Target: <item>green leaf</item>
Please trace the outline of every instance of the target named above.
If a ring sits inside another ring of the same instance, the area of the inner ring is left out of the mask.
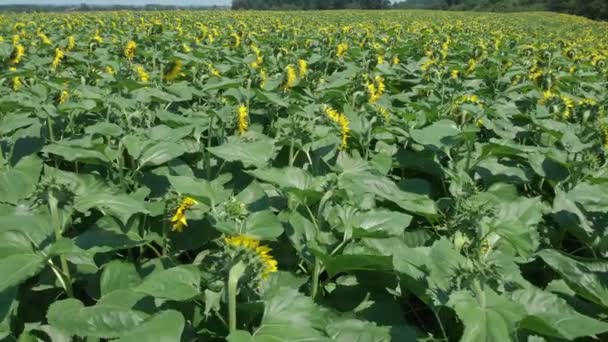
[[[367,271],[390,272],[393,270],[392,257],[388,256],[375,255],[371,254],[367,255],[361,254],[354,254],[330,256],[322,253],[312,248],[313,254],[322,260],[324,266],[331,277],[341,272],[352,271],[358,270],[359,271]]]
[[[110,216],[105,216],[100,219],[92,226],[75,238],[75,244],[79,247],[94,253],[101,253],[139,246],[144,244],[159,236],[154,233],[148,233],[144,239],[137,232],[135,225],[138,220],[126,228],[132,228],[125,231],[123,226]]]
[[[569,306],[565,300],[554,294],[537,289],[531,288],[523,290],[518,290],[512,293],[513,300],[523,305],[528,314],[523,321],[520,322],[520,327],[542,334],[552,336],[569,340],[573,340],[580,337],[597,335],[608,331],[608,323],[597,320],[593,318],[582,315]]]
[[[592,184],[582,182],[567,193],[566,197],[572,201],[581,204],[586,211],[601,212],[608,212],[608,196],[605,195],[608,193],[608,183]]]
[[[411,137],[418,143],[422,145],[430,145],[437,149],[449,148],[455,145],[459,140],[456,138],[460,135],[461,131],[453,121],[449,120],[440,120],[424,128],[410,131]]]
[[[517,324],[525,315],[525,310],[522,305],[514,302],[486,287],[485,289],[477,288],[473,293],[464,290],[453,292],[450,296],[448,305],[454,308],[457,315],[463,321],[465,328],[460,342],[481,342],[510,341]]]
[[[363,193],[371,193],[385,200],[395,203],[405,210],[417,214],[429,217],[433,217],[437,215],[437,211],[435,203],[428,196],[415,193],[407,192],[400,190],[398,186],[386,177],[369,174],[352,175],[348,174],[343,174],[339,179],[339,183],[341,187],[352,192],[354,196],[359,196]]]
[[[42,167],[42,160],[35,155],[30,155],[21,159],[14,168],[9,168],[4,170],[0,170],[0,202],[3,202],[15,204],[20,200],[26,198],[33,193],[36,188]]]
[[[45,258],[43,255],[34,253],[30,242],[24,233],[7,231],[0,234],[0,274],[3,274],[0,278],[0,293],[11,287],[19,285],[42,270],[45,265]]]
[[[302,341],[306,340],[323,341],[329,340],[319,331],[325,324],[325,315],[319,307],[317,307],[310,297],[305,296],[294,289],[284,287],[272,292],[272,298],[266,298],[264,313],[261,324],[254,332],[255,341]]]
[[[520,197],[515,201],[501,201],[497,203],[496,211],[493,218],[487,224],[488,229],[499,235],[521,255],[525,257],[531,256],[536,250],[539,244],[539,235],[537,231],[537,226],[542,220],[542,206],[540,198],[526,198]]]
[[[186,301],[199,294],[200,272],[195,266],[179,266],[168,269],[155,272],[145,278],[140,285],[134,288],[135,291],[147,294],[154,297],[178,301]]]
[[[592,268],[584,263],[575,260],[566,256],[555,250],[549,249],[544,249],[537,254],[542,258],[544,262],[557,272],[558,272],[569,287],[582,297],[590,301],[608,308],[608,272],[594,272]]]
[[[44,147],[42,151],[50,154],[54,154],[59,156],[68,161],[76,161],[85,163],[96,164],[109,164],[110,160],[105,154],[95,149],[91,148],[86,148],[74,146],[65,145],[61,144],[52,144]]]
[[[186,152],[184,148],[176,143],[172,142],[165,141],[161,141],[149,146],[142,151],[138,159],[140,169],[141,167],[148,166],[156,166],[161,165],[182,155]]]
[[[76,197],[74,204],[75,209],[83,213],[85,213],[91,209],[94,208],[105,214],[108,214],[116,217],[124,224],[126,224],[130,217],[138,213],[148,214],[148,210],[144,207],[143,203],[125,194],[117,194],[105,193],[92,193]]]
[[[145,320],[147,315],[143,313],[122,307],[104,304],[99,304],[89,307],[85,307],[78,299],[68,299],[57,301],[50,305],[47,313],[47,317],[49,324],[62,330],[70,334],[85,337],[114,338],[131,331]]]
[[[285,107],[285,108],[289,107],[289,103],[285,100],[280,97],[276,93],[266,92],[258,90],[256,90],[256,94],[257,98],[259,98],[260,101],[276,105],[281,107]]]
[[[257,239],[262,240],[275,239],[283,233],[283,226],[275,214],[268,210],[263,211],[254,212],[245,220],[244,230],[239,233],[241,234],[251,236]]]
[[[100,285],[101,295],[103,296],[113,291],[123,289],[128,289],[136,286],[142,281],[136,269],[134,264],[118,260],[113,260],[105,265],[100,280]]]
[[[251,166],[262,167],[266,165],[274,153],[274,146],[271,141],[267,140],[251,142],[230,142],[214,147],[209,147],[208,149],[212,154],[225,160],[233,162],[240,161],[246,167]]]
[[[220,203],[228,199],[232,192],[223,188],[222,184],[223,180],[219,179],[210,182],[204,179],[185,176],[167,176],[167,178],[176,192],[186,195],[190,195],[197,198],[207,198],[210,202],[207,204],[214,203]]]
[[[170,342],[180,341],[185,322],[183,315],[179,312],[174,310],[167,310],[153,316],[142,323],[131,331],[121,336],[118,342],[138,342],[147,341]]]
[[[333,322],[326,327],[327,334],[330,336],[332,341],[345,342],[379,342],[402,341],[404,342],[417,340],[415,332],[408,327],[400,326],[378,326],[372,322],[364,321],[350,318],[338,320]]]
[[[356,228],[353,233],[353,237],[379,237],[402,236],[405,230],[412,220],[412,216],[403,213],[381,209],[382,210],[374,210],[367,212],[357,213],[354,218],[352,226]]]

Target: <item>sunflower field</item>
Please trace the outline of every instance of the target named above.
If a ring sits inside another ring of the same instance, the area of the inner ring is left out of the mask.
[[[396,10],[392,11],[265,12],[217,11],[113,12],[0,14],[0,341],[227,341],[234,342],[273,341],[582,341],[608,338],[608,24],[573,16],[544,13],[495,14]]]

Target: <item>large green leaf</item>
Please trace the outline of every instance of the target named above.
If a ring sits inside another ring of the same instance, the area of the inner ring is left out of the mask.
[[[539,244],[539,238],[537,230],[537,226],[542,220],[542,206],[539,198],[524,198],[520,197],[515,201],[501,201],[496,204],[497,208],[492,219],[487,221],[482,221],[482,224],[487,224],[488,230],[494,232],[499,235],[522,256],[527,257],[531,256],[536,250]]]
[[[207,198],[210,203],[218,204],[228,199],[232,191],[224,189],[221,183],[221,178],[210,182],[204,179],[188,177],[189,176],[167,176],[168,180],[176,191],[182,194],[189,195],[199,198]]]
[[[416,334],[410,328],[402,326],[378,326],[374,323],[355,319],[341,319],[333,322],[326,327],[327,334],[332,341],[345,342],[378,342],[401,341],[405,342],[410,341],[417,341]]]
[[[111,162],[107,155],[95,149],[61,144],[58,143],[45,146],[42,152],[44,152],[60,156],[61,157],[68,161],[77,161],[85,163],[98,164],[107,164]]]
[[[153,316],[148,319],[132,330],[121,336],[118,342],[138,342],[147,341],[170,342],[180,341],[185,322],[183,315],[177,311],[173,310],[167,310]]]
[[[196,267],[191,266],[179,266],[155,272],[143,279],[142,283],[138,286],[134,288],[135,291],[147,294],[151,296],[178,301],[186,301],[199,294],[200,273]]]
[[[448,305],[453,307],[458,316],[463,321],[465,328],[460,342],[481,342],[510,341],[515,330],[517,324],[525,315],[525,310],[523,306],[506,298],[498,294],[491,289],[487,287],[483,289],[478,288],[472,293],[468,291],[464,290],[453,292],[450,296]]]
[[[418,143],[422,145],[429,145],[439,149],[449,148],[457,143],[459,139],[457,139],[461,132],[455,123],[450,120],[440,120],[424,128],[410,131],[411,137]]]
[[[437,216],[437,209],[435,203],[428,196],[415,193],[402,191],[396,184],[386,177],[369,174],[360,174],[356,175],[344,174],[340,177],[339,182],[341,187],[352,192],[353,196],[359,196],[364,193],[371,193],[385,200],[395,203],[405,210],[417,214],[432,217]]]
[[[35,155],[31,155],[23,158],[12,168],[0,170],[0,202],[5,202],[15,204],[20,200],[25,198],[33,193],[36,187],[42,166],[42,160]]]
[[[275,214],[268,210],[253,213],[247,218],[240,234],[251,236],[261,240],[272,239],[276,238],[283,233],[283,226]]]
[[[580,262],[566,256],[555,250],[549,249],[544,249],[537,254],[542,258],[544,262],[561,275],[563,279],[576,293],[590,301],[608,307],[608,272],[604,271],[600,272],[596,272],[583,262]]]
[[[47,313],[47,317],[49,324],[71,334],[86,337],[111,338],[118,337],[123,334],[131,331],[145,320],[147,315],[141,312],[114,305],[102,304],[86,307],[78,300],[71,298],[54,302],[49,308]]]
[[[266,165],[274,153],[274,146],[270,140],[263,140],[262,141],[250,142],[241,142],[237,141],[225,143],[219,146],[207,148],[209,151],[216,156],[228,161],[234,162],[239,161],[246,167],[251,166],[262,167]]]
[[[123,289],[128,289],[136,286],[142,281],[136,269],[134,264],[125,262],[119,260],[115,260],[105,264],[100,280],[100,287],[101,295],[103,296],[113,291]]]
[[[308,297],[291,288],[284,287],[272,292],[272,297],[265,300],[265,308],[261,324],[254,332],[255,341],[274,341],[278,340],[289,341],[301,341],[306,340],[323,341],[328,340],[320,331],[325,325],[325,315],[321,309]]]
[[[165,141],[161,141],[149,146],[142,151],[138,159],[139,165],[140,168],[146,166],[156,166],[161,165],[184,154],[186,151],[182,146],[176,143],[172,142]]]
[[[523,321],[519,322],[521,327],[543,334],[565,339],[570,340],[585,336],[590,336],[600,334],[608,331],[608,323],[600,321],[590,317],[582,315],[569,306],[565,300],[554,294],[539,290],[539,289],[530,288],[515,291],[512,295],[513,300],[523,305],[528,314]]]
[[[79,211],[85,213],[93,208],[97,209],[103,213],[117,217],[124,225],[134,214],[141,213],[148,213],[142,202],[125,194],[115,194],[104,192],[101,193],[91,193],[81,196],[77,196],[74,203],[74,207]]]
[[[406,228],[410,223],[413,217],[404,213],[386,210],[371,210],[373,211],[357,213],[354,218],[353,223],[354,231],[352,236],[359,237],[377,237],[402,236]]]
[[[33,251],[30,241],[25,234],[19,231],[6,231],[0,233],[0,271],[2,275],[0,278],[0,292],[7,290],[9,288],[19,285],[26,280],[35,275],[43,269],[45,264],[45,259],[44,255],[36,253]]]

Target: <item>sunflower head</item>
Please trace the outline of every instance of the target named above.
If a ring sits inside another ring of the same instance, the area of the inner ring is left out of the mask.
[[[267,246],[261,245],[259,240],[245,235],[238,235],[224,238],[224,243],[226,246],[230,255],[236,260],[242,260],[246,262],[248,266],[260,280],[264,280],[272,273],[278,271],[278,261],[269,253],[273,250]]]

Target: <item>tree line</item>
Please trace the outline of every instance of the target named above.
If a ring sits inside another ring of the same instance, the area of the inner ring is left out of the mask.
[[[552,11],[572,14],[584,16],[595,19],[608,19],[608,0],[409,0],[401,1],[393,6],[397,8],[416,8],[435,9],[458,10],[495,11],[499,12],[518,11]]]

